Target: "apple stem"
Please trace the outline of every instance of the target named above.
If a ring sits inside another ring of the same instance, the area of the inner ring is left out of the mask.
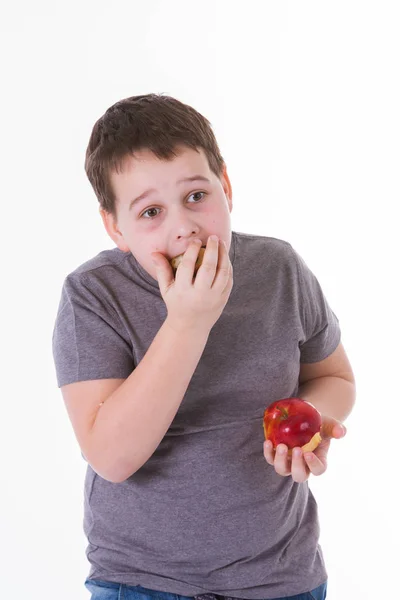
[[[287,420],[288,418],[288,411],[283,407],[278,407],[279,411],[280,411],[282,420]]]

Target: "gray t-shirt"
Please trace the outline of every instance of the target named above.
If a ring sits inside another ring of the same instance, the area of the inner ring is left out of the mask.
[[[233,266],[234,286],[225,309],[214,327],[177,413],[167,433],[149,460],[133,475],[120,484],[106,481],[87,466],[84,495],[84,530],[88,540],[87,557],[91,565],[89,577],[189,596],[211,593],[247,599],[267,599],[304,592],[320,585],[327,577],[319,542],[318,508],[307,483],[295,483],[292,478],[279,476],[263,457],[263,412],[273,400],[297,395],[300,362],[311,363],[326,359],[341,341],[338,320],[327,303],[317,279],[289,243],[274,238],[233,232],[230,256]],[[54,330],[53,349],[59,387],[77,381],[107,378],[127,378],[145,354],[168,313],[157,283],[130,254],[116,248],[102,252],[72,272],[65,280]]]

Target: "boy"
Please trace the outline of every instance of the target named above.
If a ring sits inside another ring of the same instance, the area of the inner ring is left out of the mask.
[[[88,540],[87,557],[92,566],[86,584],[94,600],[159,596],[166,599],[201,596],[252,599],[325,598],[327,576],[318,540],[317,506],[306,481],[310,473],[318,475],[324,471],[330,439],[344,436],[343,422],[354,403],[354,377],[340,339],[339,322],[329,306],[316,279],[289,243],[274,238],[231,232],[232,191],[227,171],[209,122],[194,109],[171,97],[152,94],[125,99],[110,107],[94,126],[87,150],[85,169],[98,199],[103,223],[116,248],[104,251],[75,270],[65,279],[53,337],[53,349],[58,381],[77,440],[88,463],[84,499],[84,529]],[[312,403],[323,415],[324,441],[312,454],[297,449],[289,460],[285,445],[274,451],[264,441],[262,419],[265,408],[276,399],[298,395]],[[175,277],[169,261],[184,253]],[[201,245],[206,247],[202,265],[194,272]]]

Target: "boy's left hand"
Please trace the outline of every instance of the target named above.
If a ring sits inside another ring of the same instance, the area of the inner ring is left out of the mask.
[[[267,462],[274,467],[276,472],[283,476],[287,476],[291,475],[294,481],[300,483],[306,481],[311,474],[318,476],[324,473],[327,468],[327,456],[331,438],[339,439],[345,436],[346,432],[345,426],[334,418],[323,416],[322,421],[321,434],[322,440],[318,447],[312,452],[307,452],[303,455],[301,448],[294,448],[292,452],[292,457],[288,456],[288,450],[287,446],[283,444],[279,444],[275,452],[270,441],[264,441],[264,456]]]

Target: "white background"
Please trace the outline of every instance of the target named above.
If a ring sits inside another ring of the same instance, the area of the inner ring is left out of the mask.
[[[234,190],[233,230],[287,239],[312,268],[341,324],[343,340],[357,378],[358,402],[347,422],[348,437],[332,444],[328,472],[310,483],[320,505],[321,540],[330,577],[329,600],[371,600],[397,596],[399,515],[396,488],[398,477],[399,367],[398,280],[400,95],[399,91],[400,21],[397,1],[188,1],[182,0],[39,2],[11,2],[2,10],[0,30],[1,81],[1,254],[3,275],[1,285],[2,394],[1,401],[1,597],[53,600],[89,599],[83,582],[88,572],[82,528],[82,490],[85,468],[56,383],[50,342],[63,280],[70,271],[112,243],[103,230],[96,199],[83,171],[84,153],[94,121],[115,101],[130,95],[162,91],[192,105],[211,121],[228,168]]]

